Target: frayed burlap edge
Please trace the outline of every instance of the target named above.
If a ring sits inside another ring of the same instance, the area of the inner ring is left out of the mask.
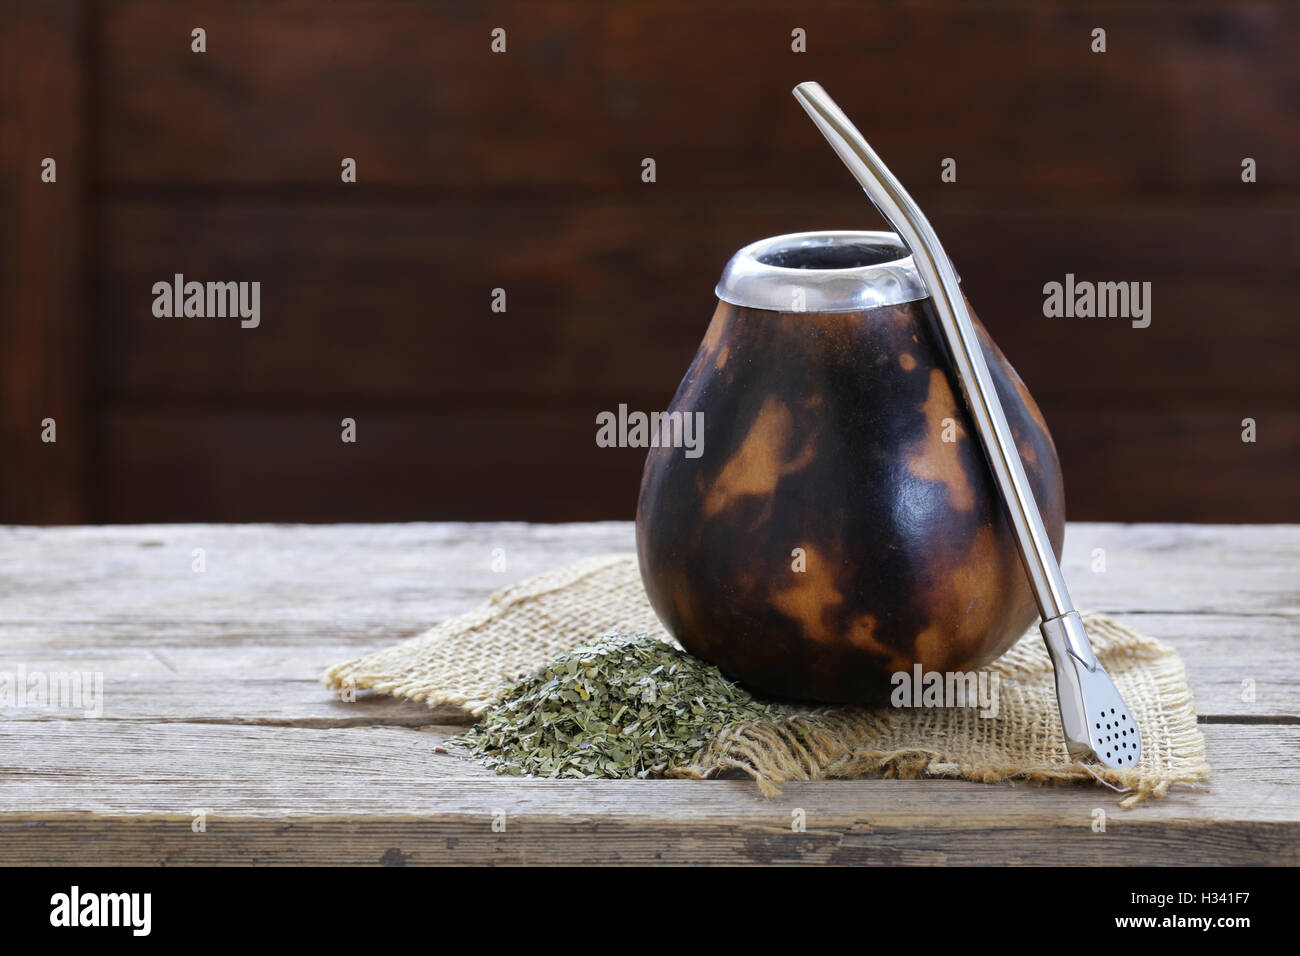
[[[1143,756],[1136,767],[1119,771],[1072,761],[1063,744],[1050,661],[1035,627],[986,670],[1000,680],[1000,713],[993,719],[980,718],[974,708],[812,708],[771,721],[730,725],[670,776],[702,779],[733,771],[750,775],[765,794],[777,794],[782,782],[880,775],[899,778],[948,777],[987,783],[1021,780],[1037,783],[1097,782],[1124,792],[1123,807],[1166,794],[1172,785],[1202,782],[1210,772],[1183,663],[1174,649],[1098,613],[1083,615],[1097,652],[1143,730]],[[392,647],[329,668],[323,679],[335,691],[348,687],[456,709],[472,717],[483,714],[508,683],[592,637],[611,632],[650,634],[672,643],[645,599],[634,554],[613,554],[585,559],[507,587],[481,606]]]
[[[1027,737],[1031,743],[1012,754],[994,738],[983,746],[972,745],[972,735],[953,734],[953,723],[975,726],[981,718],[966,710],[936,720],[936,711],[885,708],[827,707],[777,720],[729,725],[687,765],[670,771],[669,776],[703,779],[734,770],[750,775],[766,795],[780,794],[779,784],[790,781],[847,778],[876,774],[891,778],[948,777],[983,783],[1023,781],[1045,785],[1097,781],[1125,794],[1120,806],[1131,808],[1151,797],[1164,797],[1172,785],[1201,783],[1211,773],[1183,663],[1173,648],[1098,613],[1083,614],[1098,656],[1130,703],[1143,729],[1144,756],[1134,769],[1113,769],[1071,760],[1062,740],[1053,682],[1050,703],[1054,720],[1014,720],[1011,733]],[[1014,690],[1016,681],[1053,681],[1050,661],[1035,628],[988,669]]]
[[[680,647],[664,630],[644,596],[634,554],[616,553],[588,557],[516,583],[493,594],[485,603],[389,648],[335,665],[324,674],[324,684],[334,690],[367,690],[439,707],[455,708],[474,718],[481,715],[497,697],[504,685],[532,672],[558,655],[594,637],[611,631],[651,634]]]

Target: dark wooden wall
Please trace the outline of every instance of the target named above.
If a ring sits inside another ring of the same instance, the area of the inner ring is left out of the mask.
[[[712,286],[731,252],[755,238],[798,229],[879,227],[878,218],[789,94],[794,82],[817,78],[838,99],[926,209],[957,264],[972,302],[1042,405],[1061,452],[1073,519],[1300,521],[1300,377],[1297,366],[1300,223],[1300,12],[1294,4],[816,3],[728,2],[226,2],[4,2],[0,273],[0,521],[118,521],[630,518],[643,452],[595,447],[595,413],[618,407],[662,409],[687,366],[713,308]],[[154,318],[151,285],[179,271],[190,278],[261,281],[263,324],[247,331],[231,320]],[[1082,279],[1152,282],[1153,324],[1042,317],[1042,285],[1070,272]],[[39,183],[41,157],[58,158],[58,184]],[[339,182],[342,157],[356,157],[360,182]],[[43,417],[58,419],[58,444],[39,441]],[[508,53],[491,54],[489,32],[507,28]],[[1089,52],[1092,28],[1107,29],[1108,53]],[[339,441],[342,417],[357,419],[357,444]],[[940,183],[942,158],[957,159],[958,182]],[[207,30],[208,53],[189,51],[193,27]],[[808,53],[790,52],[792,28],[807,30]],[[1256,158],[1260,181],[1242,183],[1241,160]],[[641,158],[656,159],[658,182],[641,182]],[[507,289],[507,313],[489,310],[493,288]],[[1257,420],[1258,442],[1240,441],[1244,417]]]

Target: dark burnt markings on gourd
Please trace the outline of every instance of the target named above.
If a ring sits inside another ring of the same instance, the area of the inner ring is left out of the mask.
[[[995,658],[1033,621],[1033,604],[986,465],[942,355],[924,302],[852,314],[782,313],[743,309],[721,303],[670,409],[705,412],[706,454],[696,461],[650,449],[638,508],[638,550],[650,601],[684,646],[755,689],[782,696],[833,701],[868,701],[887,689],[889,674],[919,660],[928,669],[967,669]],[[1064,519],[1056,454],[1033,400],[995,347],[981,334],[997,385],[1022,454],[1059,553]],[[943,442],[943,418],[955,420],[957,441]],[[807,570],[793,571],[791,551],[803,548]]]

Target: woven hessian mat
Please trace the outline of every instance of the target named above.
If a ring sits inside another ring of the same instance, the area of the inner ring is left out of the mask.
[[[730,725],[704,747],[689,765],[670,771],[670,776],[703,778],[734,770],[750,774],[768,794],[784,781],[881,775],[896,777],[941,776],[977,781],[1102,782],[1125,792],[1124,806],[1166,793],[1171,784],[1202,781],[1210,773],[1183,663],[1174,649],[1097,613],[1083,613],[1095,650],[1142,729],[1143,755],[1137,767],[1119,770],[1081,764],[1069,758],[1064,746],[1051,665],[1036,626],[986,670],[998,675],[998,715],[983,718],[976,707],[867,708],[840,706],[817,708],[776,720]],[[483,714],[507,683],[535,671],[558,654],[608,632],[651,634],[676,645],[657,619],[644,594],[634,554],[614,554],[585,559],[513,585],[492,596],[486,604],[387,649],[334,666],[323,679],[333,689],[353,688],[463,710],[469,717]]]

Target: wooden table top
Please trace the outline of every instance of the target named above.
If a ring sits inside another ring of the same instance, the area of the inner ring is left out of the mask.
[[[492,590],[581,556],[632,548],[630,523],[557,525],[443,523],[341,526],[179,525],[0,529],[0,674],[102,673],[102,714],[4,702],[0,732],[0,856],[10,863],[203,864],[643,863],[1300,863],[1300,525],[1244,526],[1071,524],[1063,564],[1079,607],[1104,611],[1177,646],[1186,661],[1213,772],[1211,780],[1127,811],[1102,787],[870,779],[786,784],[778,797],[764,798],[751,781],[548,781],[498,777],[465,759],[437,752],[442,739],[460,729],[424,706],[365,695],[351,704],[334,698],[319,682],[326,666],[391,644],[478,603]],[[1106,810],[1106,832],[1092,829],[1096,808]],[[1092,571],[1095,549],[1104,549],[1105,572]],[[490,568],[497,548],[504,550],[505,570]],[[796,809],[804,813],[805,832],[791,829]]]

